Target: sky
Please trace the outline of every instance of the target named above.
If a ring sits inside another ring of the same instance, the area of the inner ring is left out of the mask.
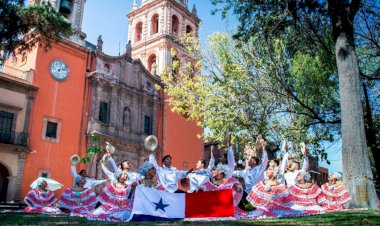
[[[102,34],[103,46],[103,52],[109,55],[116,56],[124,52],[125,46],[128,41],[128,19],[126,15],[131,11],[133,0],[87,0],[85,4],[84,19],[83,17],[82,31],[87,34],[87,41],[96,44],[98,36]],[[191,10],[194,3],[196,7],[198,16],[202,21],[199,31],[199,37],[202,43],[207,43],[207,37],[214,32],[220,32],[231,31],[237,26],[237,21],[234,16],[230,15],[227,19],[227,21],[222,21],[220,13],[212,16],[210,12],[214,7],[209,0],[189,0],[189,9]],[[328,158],[331,162],[330,166],[322,162],[319,166],[327,167],[329,172],[342,171],[341,141],[337,141],[334,143],[325,143],[325,147],[328,151]],[[141,0],[136,1],[140,7],[141,4]]]
[[[119,42],[120,44],[120,52],[123,53],[128,37],[128,18],[126,15],[131,11],[133,0],[86,0],[84,15],[82,26],[82,31],[87,34],[87,41],[96,44],[98,36],[102,34],[103,46],[103,52],[110,55],[117,56],[119,53]],[[202,24],[200,25],[199,36],[202,42],[207,41],[207,36],[214,32],[221,32],[233,29],[236,25],[236,20],[229,19],[227,21],[222,21],[220,13],[214,16],[209,13],[214,8],[209,0],[189,0],[189,8],[190,12],[194,3],[196,7],[198,17],[202,20]],[[141,5],[141,0],[136,1],[140,7]]]

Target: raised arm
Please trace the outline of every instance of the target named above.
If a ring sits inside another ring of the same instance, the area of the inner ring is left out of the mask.
[[[264,172],[266,170],[268,163],[268,157],[266,149],[266,143],[264,139],[261,139],[260,141],[262,148],[263,152],[260,166],[261,171]]]
[[[76,169],[74,165],[72,165],[71,168],[71,173],[73,178],[76,178],[74,177],[78,176]]]
[[[233,171],[235,166],[235,162],[234,155],[232,147],[233,146],[229,146],[227,153],[227,156],[228,166],[231,172],[232,171]]]
[[[283,157],[281,164],[280,171],[281,174],[284,174],[286,170],[286,168],[288,164],[289,156],[290,155],[287,151]]]
[[[309,166],[309,164],[308,151],[306,146],[305,143],[302,142],[300,145],[301,147],[301,151],[304,156],[303,159],[303,163],[301,171],[306,172],[308,170]]]
[[[108,160],[110,163],[113,171],[116,172],[118,171],[118,168],[115,161],[113,160],[112,156],[109,156]]]
[[[211,172],[212,169],[215,165],[215,159],[213,155],[213,146],[211,146],[211,156],[208,167],[207,166],[207,170]]]
[[[149,161],[152,165],[153,163],[153,165],[156,169],[157,170],[159,169],[157,168],[161,168],[160,167],[157,162],[153,154],[150,154],[149,157]]]

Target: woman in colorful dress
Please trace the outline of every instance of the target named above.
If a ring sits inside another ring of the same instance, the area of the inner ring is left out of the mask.
[[[280,183],[281,179],[276,178],[277,171],[269,169],[266,172],[265,180],[262,181],[253,186],[250,192],[247,197],[247,201],[252,204],[252,206],[256,208],[256,210],[249,212],[249,216],[255,217],[264,215],[269,217],[286,216],[296,214],[298,213],[287,207],[284,207],[283,205],[288,195],[288,191],[286,187]]]
[[[76,176],[74,180],[75,184],[74,186],[65,190],[61,197],[60,201],[58,202],[59,206],[69,212],[73,216],[77,216],[77,215],[81,216],[89,214],[93,211],[98,201],[95,193],[92,189],[83,187],[86,183],[86,178],[80,176]]]
[[[333,211],[342,210],[344,209],[344,205],[350,201],[351,197],[349,193],[345,189],[342,183],[342,174],[337,172],[335,172],[329,175],[329,182],[322,185],[321,188],[322,192],[326,198],[326,202],[321,206],[327,211]]]
[[[117,181],[106,186],[100,193],[98,197],[99,201],[101,204],[93,213],[88,216],[89,220],[114,221],[126,221],[129,219],[132,208],[133,202],[133,195],[135,187],[138,183],[134,183],[130,185],[125,184],[128,175],[126,171],[117,172],[115,176],[117,179]]]
[[[212,170],[212,182],[208,181],[203,184],[199,186],[198,191],[215,191],[228,189],[232,189],[233,193],[233,201],[235,209],[235,216],[240,215],[244,215],[245,213],[238,206],[238,205],[242,198],[243,194],[243,187],[239,181],[235,178],[234,177],[228,178],[226,178],[226,176],[230,170],[228,165],[224,164],[218,164],[216,168],[214,167]]]
[[[300,210],[307,214],[314,214],[323,213],[324,211],[321,206],[326,200],[319,186],[311,182],[311,177],[309,173],[300,171],[297,177],[297,184],[292,185],[288,189],[289,194],[286,200],[286,205],[295,210]]]
[[[58,214],[62,213],[61,212],[55,205],[58,200],[56,199],[55,195],[52,191],[48,190],[48,185],[47,181],[42,179],[43,178],[39,178],[37,182],[37,186],[36,188],[32,188],[27,194],[24,199],[25,204],[29,205],[23,210],[30,213]]]

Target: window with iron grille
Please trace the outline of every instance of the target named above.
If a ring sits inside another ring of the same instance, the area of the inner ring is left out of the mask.
[[[12,137],[12,126],[13,122],[14,114],[9,112],[4,111],[0,111],[0,142],[4,142],[6,143],[10,142],[10,141]]]
[[[149,116],[144,116],[144,133],[148,135],[151,135],[152,133],[152,118]]]
[[[100,102],[99,111],[99,121],[100,121],[106,124],[109,124],[110,120],[110,104],[107,102],[102,101]]]

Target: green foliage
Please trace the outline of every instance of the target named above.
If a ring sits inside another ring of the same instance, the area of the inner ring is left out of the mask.
[[[94,156],[96,154],[100,154],[104,153],[104,150],[98,145],[96,145],[102,141],[100,137],[93,135],[91,137],[91,143],[93,143],[94,144],[85,151],[85,155],[81,158],[80,163],[86,164],[90,162],[90,158]]]
[[[268,140],[277,144],[285,137],[297,143],[305,140],[312,149],[314,153],[326,160],[327,156],[321,144],[321,140],[332,140],[339,128],[335,122],[339,122],[338,89],[336,79],[335,68],[328,60],[332,58],[325,51],[315,52],[297,52],[290,54],[285,41],[278,38],[265,40],[258,36],[254,36],[247,42],[232,39],[230,35],[222,33],[214,33],[209,38],[210,49],[199,51],[199,46],[196,42],[182,43],[187,46],[191,43],[191,56],[195,59],[202,59],[197,64],[196,70],[188,70],[187,65],[181,62],[179,70],[174,74],[169,69],[160,76],[165,84],[165,91],[170,97],[169,101],[173,111],[185,115],[191,120],[196,120],[200,126],[207,128],[208,133],[203,134],[203,140],[223,142],[227,131],[233,132],[233,142],[239,138],[239,144],[253,145],[258,134],[265,134]]]
[[[42,44],[47,50],[50,46],[52,41],[60,41],[62,35],[66,36],[72,34],[71,25],[66,18],[54,10],[50,3],[39,3],[30,5],[26,7],[23,7],[24,1],[20,0],[0,0],[0,49],[5,50],[5,55],[0,56],[0,60],[5,58],[16,50],[19,52],[30,49],[38,43]]]

